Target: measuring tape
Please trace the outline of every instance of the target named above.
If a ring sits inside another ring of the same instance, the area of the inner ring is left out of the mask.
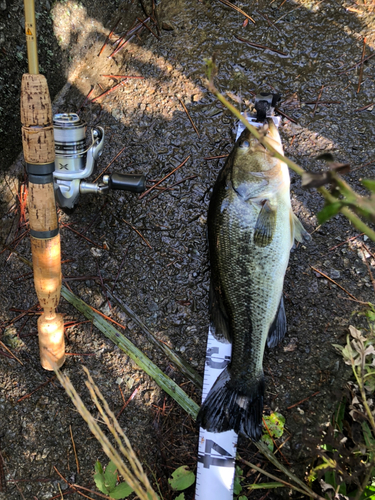
[[[235,463],[238,435],[232,430],[219,433],[209,432],[200,427],[199,434],[198,459],[196,481],[196,487],[195,500],[233,500],[233,491],[235,471]],[[208,335],[202,395],[202,404],[216,380],[229,363],[231,358],[232,344],[219,342],[213,335],[210,326]],[[254,127],[260,128],[264,123],[257,122],[255,116],[245,116]],[[246,127],[240,122],[237,129],[236,142]],[[280,118],[271,116],[277,128],[280,123]]]
[[[217,500],[233,500],[233,488],[235,469],[235,460],[238,435],[232,430],[220,433],[209,432],[200,427],[199,435],[198,458],[195,499],[206,500],[214,499]],[[204,401],[217,378],[229,363],[231,358],[232,345],[229,343],[221,343],[213,336],[210,326],[208,336],[202,396],[202,403]]]

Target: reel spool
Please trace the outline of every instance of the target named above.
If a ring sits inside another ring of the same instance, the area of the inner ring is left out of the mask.
[[[143,192],[145,188],[145,177],[141,175],[121,174],[104,175],[102,183],[91,183],[82,181],[92,175],[98,159],[102,153],[105,135],[103,127],[92,128],[92,144],[86,149],[86,138],[87,124],[75,113],[60,113],[54,115],[53,120],[55,148],[55,170],[53,174],[56,199],[61,208],[73,209],[78,200],[80,194],[93,193],[102,194],[111,189],[125,190],[135,192]]]

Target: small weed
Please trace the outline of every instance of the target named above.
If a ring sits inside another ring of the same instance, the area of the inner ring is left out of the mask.
[[[243,470],[238,466],[236,466],[235,474],[233,491],[235,500],[247,500],[247,497],[242,495],[238,496],[236,495],[240,495],[243,489],[242,482],[244,478],[243,475]]]
[[[172,477],[167,480],[171,488],[175,491],[182,491],[190,487],[195,481],[195,474],[191,471],[189,471],[187,466],[181,466],[172,473]],[[183,492],[174,499],[177,500],[185,500],[185,496]]]
[[[374,309],[372,306],[366,313],[370,323],[370,331],[367,337],[354,327],[350,325],[346,346],[334,345],[343,357],[345,363],[351,366],[355,380],[348,383],[348,396],[341,401],[332,420],[323,433],[322,441],[317,448],[318,462],[310,471],[308,478],[310,484],[319,479],[321,488],[327,499],[350,498],[357,500],[364,500],[375,497],[375,408],[373,396],[375,389],[375,339],[373,328]]]
[[[263,419],[264,425],[266,429],[262,436],[261,440],[267,445],[272,453],[274,449],[273,439],[278,439],[283,435],[285,422],[285,417],[278,412],[274,412],[268,416],[264,416]]]
[[[114,499],[124,499],[133,492],[133,488],[132,488],[125,482],[121,482],[116,485],[117,481],[117,467],[111,460],[108,464],[104,472],[101,464],[98,460],[95,465],[95,469],[94,480],[98,490]]]

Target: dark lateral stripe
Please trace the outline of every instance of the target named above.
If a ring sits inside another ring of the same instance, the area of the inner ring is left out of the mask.
[[[45,231],[36,231],[32,229],[30,229],[30,235],[34,237],[34,238],[43,239],[49,239],[54,237],[58,235],[59,231],[59,230],[58,226],[56,229]]]
[[[26,169],[28,174],[32,174],[40,176],[43,176],[47,174],[51,174],[54,172],[55,168],[55,164],[56,163],[52,162],[51,163],[43,164],[36,164],[26,163]]]
[[[53,176],[50,172],[49,174],[39,175],[30,174],[28,175],[29,181],[30,182],[34,184],[44,184],[53,183]]]

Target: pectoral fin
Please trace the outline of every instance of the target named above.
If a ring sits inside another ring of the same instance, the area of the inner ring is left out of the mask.
[[[276,210],[273,209],[267,200],[264,201],[255,226],[254,237],[254,244],[260,247],[264,247],[270,244],[273,238],[274,233],[276,225]]]
[[[311,236],[310,235],[305,229],[300,221],[292,211],[290,212],[291,232],[293,237],[292,244],[294,240],[295,240],[301,243],[303,242],[307,243],[311,240]]]

